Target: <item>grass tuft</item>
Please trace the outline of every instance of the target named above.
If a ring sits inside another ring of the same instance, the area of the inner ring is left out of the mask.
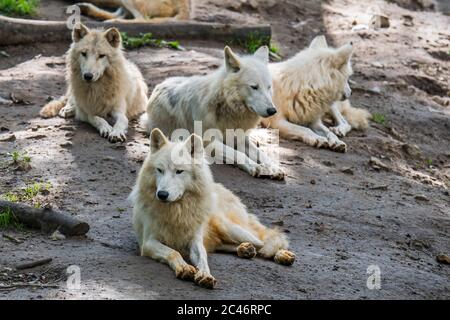
[[[384,125],[386,123],[386,119],[384,115],[379,113],[374,113],[372,116],[372,121],[374,121],[376,123]]]
[[[184,51],[185,49],[180,45],[178,41],[167,41],[159,39],[155,39],[151,33],[140,34],[139,36],[135,37],[129,36],[127,33],[123,32],[121,34],[123,42],[123,46],[127,49],[136,49],[141,47],[148,46],[160,48],[168,48],[176,50]]]
[[[33,16],[37,14],[37,10],[39,5],[39,0],[0,0],[0,14],[11,16]]]
[[[20,230],[22,230],[24,227],[17,219],[13,212],[8,207],[8,209],[1,211],[0,212],[0,230],[2,230],[12,228]]]

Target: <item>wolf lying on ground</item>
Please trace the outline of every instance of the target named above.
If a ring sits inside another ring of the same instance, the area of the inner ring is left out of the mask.
[[[182,128],[200,135],[205,132],[215,130],[225,137],[228,129],[234,130],[233,139],[215,139],[209,143],[208,148],[214,150],[216,159],[222,159],[227,163],[237,164],[240,168],[255,177],[263,176],[278,179],[284,179],[284,171],[252,142],[247,131],[256,127],[262,117],[268,117],[278,112],[271,99],[272,89],[272,80],[267,66],[269,57],[268,47],[261,47],[251,56],[240,57],[233,53],[228,46],[224,49],[225,58],[225,65],[209,75],[188,77],[178,77],[170,78],[156,86],[149,100],[147,111],[148,119],[147,128],[148,132],[155,128],[161,129],[165,134],[170,136],[175,130]],[[245,150],[239,149],[235,142],[239,139],[245,140]],[[195,132],[195,124],[198,120],[201,124],[203,132]],[[240,129],[246,134],[237,134],[236,129]]]
[[[75,4],[79,6],[83,14],[99,20],[112,20],[116,21],[125,19],[130,17],[134,19],[133,21],[158,22],[162,22],[175,19],[182,20],[187,20],[190,18],[191,2],[193,0],[87,0],[89,1]],[[97,7],[99,6],[112,7],[118,8],[117,12],[110,12]]]
[[[346,144],[338,138],[346,135],[352,128],[359,129],[364,129],[368,127],[368,120],[371,116],[369,112],[363,109],[353,108],[348,100],[351,94],[348,78],[352,73],[350,59],[353,49],[352,45],[348,44],[336,49],[328,47],[324,36],[318,36],[312,42],[309,48],[302,51],[292,58],[284,62],[271,64],[270,68],[273,78],[274,93],[273,100],[279,111],[276,115],[262,120],[263,126],[279,129],[281,137],[303,141],[310,146],[325,147],[337,151],[346,152]],[[329,128],[324,125],[322,120],[327,114],[332,116],[337,126]]]
[[[125,141],[129,119],[136,117],[143,112],[147,101],[147,87],[138,68],[124,57],[122,50],[121,37],[119,31],[115,28],[111,28],[105,31],[90,30],[83,25],[73,30],[73,42],[68,52],[66,61],[67,79],[68,87],[66,95],[45,105],[40,112],[41,117],[46,118],[52,117],[58,114],[62,117],[69,117],[74,116],[81,121],[89,123],[97,129],[103,137],[108,138],[112,142]],[[113,127],[104,119],[108,116],[112,116],[116,121]]]
[[[199,136],[191,135],[186,141],[170,142],[159,129],[154,129],[150,136],[151,150],[140,171],[137,182],[129,198],[134,203],[133,216],[133,223],[142,256],[146,256],[168,264],[174,271],[178,278],[190,280],[203,287],[213,288],[217,282],[210,272],[207,260],[207,252],[219,251],[232,252],[243,258],[252,258],[258,255],[284,265],[292,265],[296,255],[288,250],[288,242],[284,234],[264,226],[260,223],[255,215],[247,213],[246,208],[234,194],[223,186],[213,181],[212,174],[203,155],[203,141]],[[190,258],[192,266],[184,260],[183,256]]]

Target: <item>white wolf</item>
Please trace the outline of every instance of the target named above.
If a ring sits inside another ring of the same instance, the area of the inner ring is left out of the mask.
[[[253,176],[265,176],[276,179],[284,179],[284,171],[251,141],[247,131],[256,127],[262,117],[268,117],[278,112],[272,101],[272,81],[268,67],[268,48],[265,46],[260,48],[251,56],[239,57],[227,46],[224,51],[225,57],[225,65],[209,75],[188,77],[178,77],[170,78],[156,86],[149,100],[147,109],[148,119],[148,133],[154,128],[160,128],[165,134],[170,136],[176,129],[184,128],[190,132],[194,133],[194,122],[200,121],[204,132],[214,128],[225,138],[227,129],[246,131],[245,135],[236,133],[233,139],[214,139],[208,146],[208,150],[214,150],[216,159],[220,158],[229,163],[235,163],[242,169]],[[235,140],[241,140],[245,140],[245,148],[238,151]],[[209,143],[205,137],[205,143]]]
[[[151,150],[140,171],[136,185],[129,199],[134,203],[133,216],[133,225],[137,236],[141,255],[166,263],[173,269],[178,278],[192,280],[198,285],[208,288],[213,288],[217,282],[211,274],[207,260],[207,252],[219,251],[232,252],[243,258],[252,258],[258,255],[284,265],[294,264],[295,254],[287,250],[288,242],[285,235],[274,229],[270,229],[262,225],[254,215],[248,213],[245,207],[237,197],[223,186],[213,181],[212,174],[203,156],[203,143],[201,138],[192,134],[186,141],[170,142],[159,129],[154,129],[150,136]],[[184,258],[189,258],[192,265],[188,264]]]
[[[73,30],[73,42],[68,52],[66,63],[68,89],[66,95],[58,100],[53,101],[44,106],[40,113],[43,118],[55,117],[58,113],[62,117],[69,117],[74,115],[77,119],[89,123],[99,131],[102,136],[108,138],[112,142],[125,140],[128,126],[129,119],[136,117],[143,112],[147,103],[147,87],[139,70],[136,66],[125,58],[122,49],[122,41],[119,31],[115,28],[111,28],[105,31],[95,30],[89,30],[84,24]],[[108,116],[112,116],[116,122],[113,127],[104,119]]]
[[[281,137],[300,140],[311,146],[326,147],[336,151],[346,152],[346,144],[338,138],[346,135],[352,128],[363,129],[368,128],[368,120],[371,116],[369,112],[363,109],[353,108],[348,100],[351,94],[348,78],[352,73],[350,59],[353,49],[352,45],[348,44],[336,49],[328,47],[324,36],[318,36],[312,42],[308,48],[300,52],[292,58],[284,62],[271,64],[270,69],[273,77],[274,93],[273,100],[279,111],[275,116],[262,120],[263,126],[279,129]],[[324,125],[322,119],[327,115],[332,115],[337,126],[329,128]]]

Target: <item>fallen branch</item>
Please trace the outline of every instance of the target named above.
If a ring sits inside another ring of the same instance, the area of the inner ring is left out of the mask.
[[[151,33],[155,38],[166,39],[189,39],[212,40],[227,42],[234,41],[238,42],[247,40],[252,34],[265,39],[270,39],[271,35],[271,29],[270,25],[255,25],[251,26],[231,25],[216,23],[209,23],[190,21],[177,21],[155,24],[157,23],[131,22],[87,22],[86,25],[92,28],[102,28],[117,27],[121,32],[125,32],[132,36],[136,36],[142,33]],[[9,45],[24,44],[40,42],[58,42],[71,40],[71,32],[68,28],[65,21],[47,21],[23,19],[0,16],[0,45]]]
[[[11,210],[15,217],[22,223],[29,227],[43,230],[45,232],[52,232],[58,229],[63,234],[69,236],[74,236],[85,235],[90,229],[89,225],[85,222],[80,221],[66,214],[46,208],[44,209],[7,201],[0,201],[0,211],[7,210]]]
[[[52,260],[52,258],[45,258],[47,259],[43,259],[35,261],[29,262],[22,264],[16,265],[15,268],[17,270],[21,270],[33,268],[35,267],[44,265],[50,263]]]
[[[3,239],[4,238],[11,241],[12,242],[17,243],[15,244],[20,244],[24,242],[10,235],[3,233],[2,237],[3,235]]]

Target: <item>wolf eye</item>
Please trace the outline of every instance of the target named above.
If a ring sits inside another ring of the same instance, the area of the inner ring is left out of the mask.
[[[99,57],[101,59],[107,56],[104,54],[100,54]]]
[[[251,85],[250,87],[254,90],[258,90],[259,88],[259,86],[257,85]]]
[[[162,174],[163,172],[164,174],[164,170],[163,170],[159,168],[157,168],[157,171]]]
[[[87,53],[85,52],[81,52],[81,55],[84,57],[88,56],[87,55]]]
[[[176,174],[180,174],[184,172],[184,170],[178,170],[177,169]]]

